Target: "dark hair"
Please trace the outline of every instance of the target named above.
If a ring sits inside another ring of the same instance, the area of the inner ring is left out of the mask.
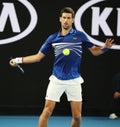
[[[61,9],[60,13],[60,17],[61,17],[63,13],[71,13],[72,14],[72,18],[74,18],[75,14],[73,9],[69,7],[63,7],[65,8]]]

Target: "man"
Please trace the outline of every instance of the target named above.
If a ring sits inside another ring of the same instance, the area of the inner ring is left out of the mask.
[[[110,119],[114,119],[118,118],[118,107],[120,104],[120,73],[117,73],[113,78],[114,92],[113,91],[112,105],[111,114],[109,116]],[[120,108],[119,107],[119,109],[120,109]]]
[[[69,7],[66,7],[61,10],[59,20],[61,24],[61,30],[58,32],[49,36],[38,52],[37,54],[24,57],[18,57],[9,61],[11,66],[16,66],[16,64],[29,63],[39,62],[44,56],[48,54],[49,51],[53,48],[54,48],[55,58],[52,75],[50,77],[50,82],[47,89],[45,105],[42,113],[40,117],[38,126],[41,127],[47,127],[48,123],[48,120],[52,113],[55,107],[56,103],[60,101],[60,98],[65,91],[68,100],[70,103],[72,115],[71,127],[80,127],[81,120],[82,100],[81,89],[81,85],[83,82],[83,80],[80,73],[80,66],[82,54],[82,44],[84,44],[90,51],[93,55],[97,56],[104,53],[105,52],[113,45],[114,40],[110,39],[107,39],[103,47],[99,47],[92,44],[83,32],[81,32],[72,28],[72,24],[74,23],[74,17],[75,15],[73,9]]]

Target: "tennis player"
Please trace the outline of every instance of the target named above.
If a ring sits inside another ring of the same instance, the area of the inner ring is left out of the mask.
[[[65,91],[67,98],[70,103],[71,109],[72,114],[71,127],[80,127],[81,122],[82,102],[82,92],[81,85],[84,81],[82,77],[81,78],[80,67],[82,55],[82,45],[85,45],[91,53],[95,56],[101,55],[102,54],[109,50],[112,46],[114,41],[113,39],[106,39],[106,40],[103,47],[96,46],[91,42],[90,41],[84,33],[73,28],[74,18],[75,14],[72,8],[68,7],[66,7],[61,10],[59,20],[61,24],[61,28],[58,32],[53,34],[49,36],[36,54],[23,57],[18,57],[11,60],[10,61],[10,65],[12,66],[16,66],[16,64],[21,64],[39,62],[47,55],[52,48],[54,49],[55,59],[52,73],[49,79],[50,81],[47,88],[46,95],[45,100],[46,98],[45,105],[43,111],[40,116],[38,127],[47,127],[49,117],[51,116],[56,104],[56,102],[60,102],[60,98]],[[64,49],[68,49],[66,50],[64,52]]]

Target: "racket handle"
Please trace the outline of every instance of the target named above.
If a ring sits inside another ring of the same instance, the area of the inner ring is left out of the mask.
[[[18,64],[15,65],[20,69],[21,73],[23,73],[24,75],[24,71],[22,67]]]

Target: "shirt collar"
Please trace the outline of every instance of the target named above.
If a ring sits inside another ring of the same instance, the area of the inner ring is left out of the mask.
[[[73,27],[68,34],[71,33],[71,35],[74,31]],[[57,37],[58,37],[62,36],[60,35],[60,31],[59,30]]]

